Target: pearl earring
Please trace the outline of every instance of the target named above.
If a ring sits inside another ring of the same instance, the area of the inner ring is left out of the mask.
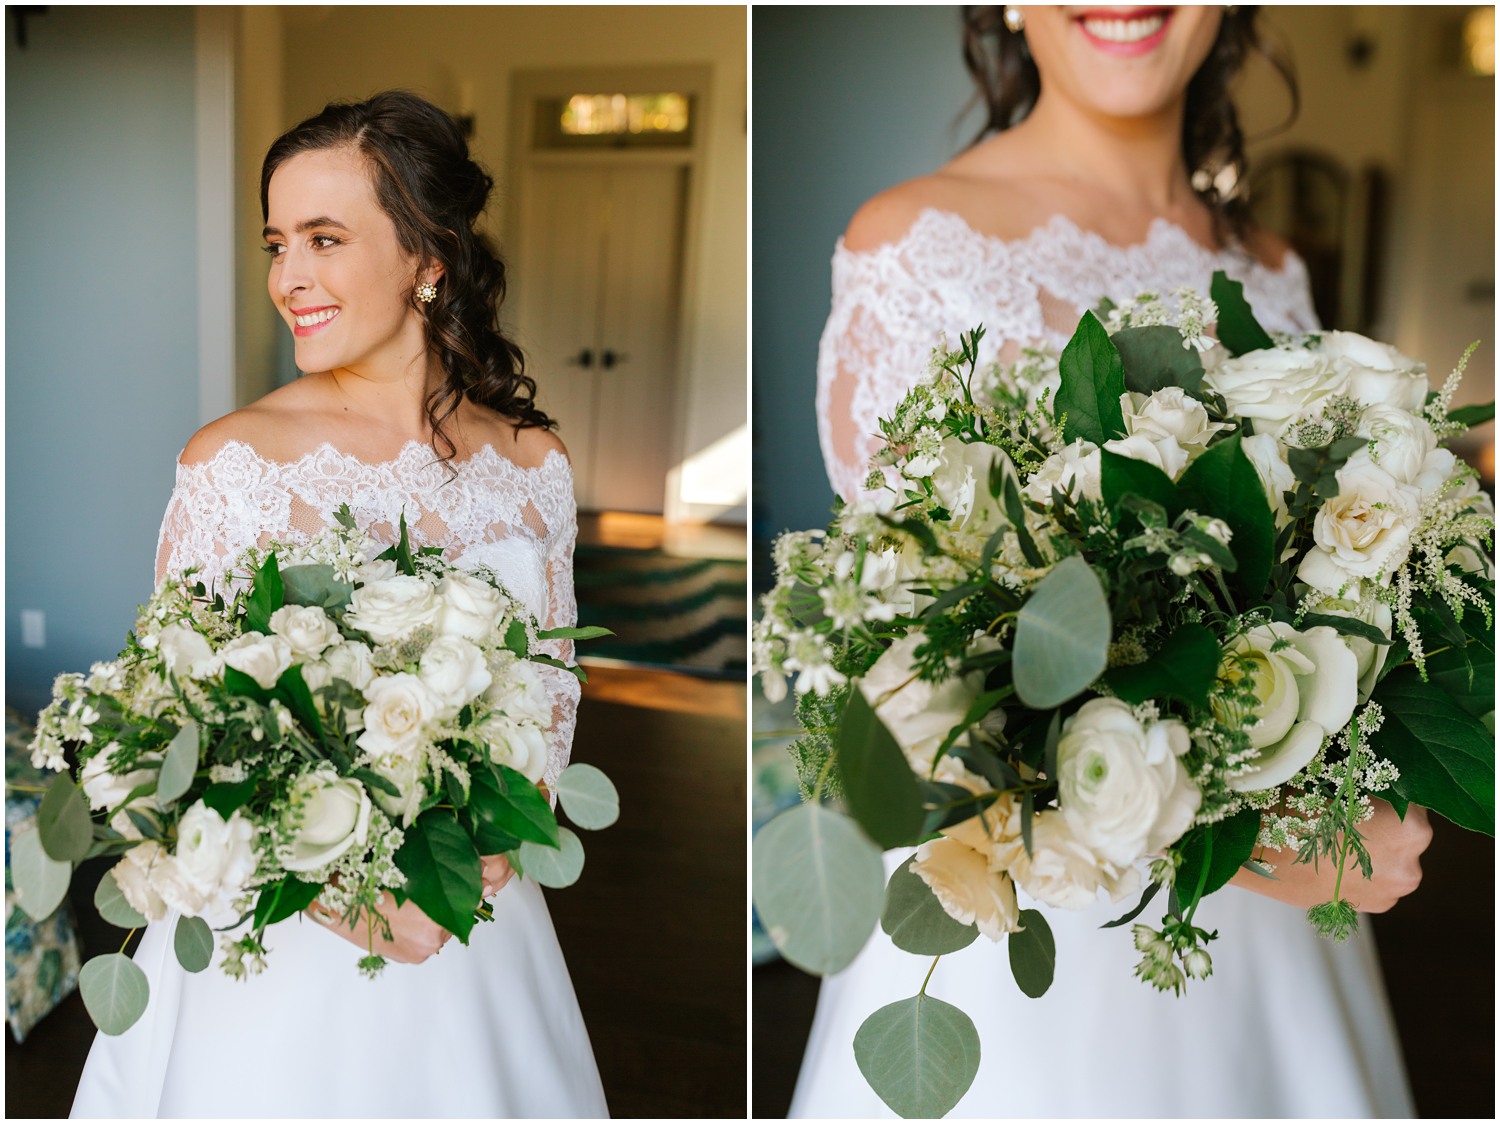
[[[437,291],[434,285],[430,283],[423,283],[416,288],[416,296],[424,304],[431,303],[437,295]]]
[[[1005,6],[1003,13],[1003,22],[1010,31],[1018,34],[1022,32],[1025,25],[1024,14],[1017,6]]]

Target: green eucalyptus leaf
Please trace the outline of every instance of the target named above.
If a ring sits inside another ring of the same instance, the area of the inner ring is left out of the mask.
[[[122,928],[131,929],[144,927],[147,923],[147,918],[132,906],[123,895],[112,869],[105,872],[97,885],[93,899],[95,907],[103,918],[111,924]]]
[[[149,1001],[149,985],[145,972],[123,953],[113,953],[93,958],[83,965],[78,977],[79,989],[88,1013],[100,1032],[113,1036],[122,1034],[138,1021]]]
[[[548,846],[527,840],[521,843],[520,852],[526,873],[541,885],[552,888],[562,888],[573,884],[580,877],[584,864],[584,848],[578,836],[568,828],[558,827],[558,845]]]
[[[1078,695],[1105,671],[1112,624],[1108,605],[1097,575],[1081,557],[1073,556],[1064,559],[1038,584],[1019,610],[1013,649],[1013,681],[1018,696],[1025,705],[1036,710],[1049,710]]]
[[[957,951],[973,942],[979,933],[976,925],[960,923],[945,911],[928,885],[912,868],[914,858],[898,867],[887,885],[880,923],[895,945],[905,951],[924,956],[935,956]]]
[[[752,880],[755,907],[767,935],[788,961],[808,972],[827,976],[849,965],[872,933],[881,915],[884,878],[880,851],[850,818],[812,802],[788,810],[771,819],[755,836],[752,847]]]
[[[856,1033],[854,1045],[855,1058],[863,1075],[885,1104],[903,1118],[940,1118],[953,1109],[971,1086],[980,1065],[980,1041],[972,1020],[958,1008],[925,993],[885,1006],[867,1018]]]
[[[1038,910],[1025,909],[1020,912],[1021,931],[1009,934],[1006,939],[1012,973],[1022,992],[1031,998],[1039,998],[1049,989],[1054,977],[1056,962],[1055,940],[1044,917]]]
[[[17,830],[11,835],[9,856],[11,881],[18,905],[35,921],[43,921],[59,908],[65,897],[72,877],[72,864],[54,859],[45,852],[36,830]]]
[[[87,855],[93,840],[93,826],[87,799],[68,774],[62,772],[53,779],[43,796],[37,812],[37,830],[42,846],[49,856],[61,862],[73,863],[82,861]]]
[[[191,786],[198,768],[200,756],[199,728],[197,722],[189,718],[174,737],[168,747],[161,768],[157,788],[157,799],[165,805],[175,802],[187,792]]]
[[[869,836],[885,848],[914,842],[921,831],[924,817],[917,780],[902,750],[856,684],[850,691],[839,725],[837,747],[839,771],[850,812]]]
[[[319,563],[290,566],[280,571],[284,589],[284,605],[319,607],[326,609],[339,609],[348,604],[354,588],[352,583],[338,579],[331,565]]]
[[[1086,312],[1059,359],[1060,385],[1054,405],[1054,418],[1063,418],[1063,439],[1068,442],[1081,438],[1102,446],[1107,440],[1125,436],[1123,412],[1120,402],[1125,386],[1120,354],[1101,323],[1092,312]]]
[[[468,834],[448,811],[434,808],[423,813],[405,831],[405,837],[394,858],[395,864],[407,878],[405,893],[430,919],[451,932],[465,945],[475,922],[474,911],[482,896],[482,876],[480,860]]]
[[[1110,337],[1121,356],[1125,388],[1131,392],[1147,394],[1170,387],[1179,387],[1190,395],[1198,396],[1205,373],[1198,352],[1185,346],[1181,332],[1170,324],[1122,329]]]
[[[1141,664],[1118,667],[1106,672],[1104,680],[1120,699],[1137,706],[1153,698],[1172,697],[1199,708],[1207,707],[1209,694],[1217,678],[1221,657],[1218,643],[1210,629],[1201,624],[1189,623],[1181,626],[1168,637],[1157,651]]]
[[[575,763],[564,769],[554,784],[560,805],[571,820],[579,827],[590,830],[605,829],[617,821],[619,812],[619,797],[614,785],[602,771],[588,763]]]
[[[213,933],[206,921],[199,917],[181,916],[178,921],[174,933],[174,948],[180,965],[190,973],[200,972],[211,963],[213,951]]]

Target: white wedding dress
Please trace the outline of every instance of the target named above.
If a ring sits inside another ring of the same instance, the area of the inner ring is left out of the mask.
[[[467,948],[454,941],[420,965],[389,964],[374,982],[356,971],[359,949],[300,914],[266,930],[267,970],[250,980],[231,980],[215,964],[195,975],[180,968],[171,944],[176,915],[148,927],[135,958],[150,979],[150,1001],[143,1019],[117,1039],[97,1035],[73,1105],[74,1117],[531,1118],[601,1118],[608,1113],[586,1030],[541,891],[533,881],[514,877],[493,899],[495,921],[476,925]],[[546,627],[576,623],[571,564],[576,527],[570,463],[554,451],[536,468],[520,468],[488,446],[460,464],[452,481],[429,447],[410,442],[395,461],[369,465],[326,445],[290,464],[266,461],[247,445],[230,441],[205,463],[179,467],[162,529],[157,576],[199,561],[212,581],[240,548],[274,539],[301,541],[329,524],[340,503],[349,503],[360,525],[382,541],[394,541],[404,511],[414,546],[441,545],[451,562],[491,566]],[[567,763],[579,691],[574,676],[543,667],[555,707],[546,780],[550,783]],[[566,657],[567,645],[554,642],[552,654]]]
[[[1011,978],[1007,951],[982,936],[964,951],[941,957],[927,992],[960,1007],[975,1021],[982,1044],[979,1076],[950,1115],[964,1117],[1410,1117],[1413,1107],[1368,925],[1345,945],[1318,938],[1299,910],[1230,886],[1202,902],[1194,923],[1221,934],[1211,945],[1213,976],[1189,983],[1185,996],[1158,993],[1132,975],[1138,960],[1128,927],[1099,929],[1134,906],[1134,898],[1075,912],[1044,908],[1058,945],[1055,983],[1041,999],[1025,998]],[[960,333],[985,325],[980,361],[1014,357],[1022,346],[1065,344],[1082,313],[1107,295],[1118,302],[1148,289],[1164,295],[1183,285],[1206,291],[1215,268],[1242,282],[1257,317],[1270,330],[1316,328],[1302,261],[1290,254],[1278,270],[1262,267],[1241,251],[1210,252],[1173,224],[1158,219],[1141,245],[1115,247],[1059,216],[1021,240],[1007,242],[978,233],[955,215],[928,209],[900,240],[866,252],[834,251],[832,312],[820,346],[817,417],[830,480],[846,498],[860,491],[878,434],[875,418],[888,413],[925,367],[939,331],[955,347]],[[891,1117],[859,1072],[851,1044],[862,1021],[880,1007],[917,994],[931,960],[897,950],[878,930],[850,968],[824,982],[790,1114],[794,1117]],[[1162,910],[1154,900],[1141,919],[1156,922]],[[887,855],[888,871],[906,856]]]

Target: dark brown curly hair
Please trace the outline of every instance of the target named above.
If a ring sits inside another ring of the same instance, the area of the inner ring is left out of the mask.
[[[1291,60],[1265,42],[1256,29],[1257,5],[1226,8],[1216,42],[1187,87],[1182,143],[1186,165],[1193,174],[1193,188],[1213,212],[1216,226],[1243,238],[1250,225],[1249,206],[1243,187],[1248,182],[1244,138],[1228,87],[1252,51],[1261,52],[1286,82],[1293,104],[1286,125],[1297,116],[1300,100]],[[964,6],[964,58],[988,115],[973,143],[1021,122],[1034,107],[1042,84],[1022,32],[1012,32],[1003,21],[1003,6]],[[1214,183],[1228,178],[1237,186],[1222,196]]]
[[[331,103],[275,140],[264,159],[259,187],[263,218],[267,217],[269,184],[276,170],[291,157],[311,151],[349,146],[370,162],[378,202],[393,222],[401,248],[424,263],[437,262],[445,269],[434,300],[426,305],[417,300],[414,277],[410,304],[424,315],[429,346],[438,353],[446,378],[425,403],[437,453],[446,463],[457,450],[442,428],[465,398],[513,420],[518,427],[552,428],[556,423],[535,406],[535,381],[525,373],[522,351],[498,330],[497,315],[506,290],[506,271],[487,238],[474,229],[494,185],[491,176],[471,159],[463,132],[454,118],[416,94],[398,90],[383,92],[358,103]]]

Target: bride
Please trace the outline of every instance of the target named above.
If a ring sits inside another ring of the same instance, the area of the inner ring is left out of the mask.
[[[967,9],[966,56],[988,106],[991,135],[934,173],[883,192],[859,209],[833,257],[833,306],[820,348],[817,407],[821,444],[834,489],[847,498],[862,490],[878,427],[925,365],[940,331],[951,341],[982,322],[981,363],[1018,358],[1024,346],[1062,347],[1084,311],[1101,301],[1189,286],[1205,292],[1216,268],[1239,280],[1261,323],[1282,332],[1316,328],[1303,264],[1279,238],[1253,227],[1233,183],[1244,171],[1242,140],[1226,87],[1256,40],[1254,7],[1113,8],[1027,7]],[[1198,916],[1224,935],[1214,946],[1213,975],[1177,997],[1157,993],[1132,977],[1137,955],[1125,930],[1098,930],[1124,909],[1108,901],[1077,913],[1048,911],[1057,941],[1057,981],[1041,1000],[1026,999],[1012,982],[1005,952],[982,940],[938,962],[928,993],[960,1004],[976,1020],[983,1052],[979,1075],[952,1115],[1022,1117],[1403,1117],[1414,1112],[1369,933],[1338,946],[1317,937],[1302,912],[1332,896],[1330,863],[1318,872],[1271,851],[1275,881],[1241,871],[1231,887],[1204,901]],[[861,1022],[881,1006],[915,995],[928,962],[876,937],[848,970],[824,982],[790,1115],[808,1117],[891,1115],[858,1072],[851,1043]],[[1366,829],[1376,873],[1349,895],[1365,912],[1382,912],[1415,888],[1430,830],[1420,808],[1401,820],[1383,803]]]
[[[393,542],[403,511],[416,544],[440,546],[459,565],[489,564],[547,627],[574,623],[571,557],[576,529],[570,461],[534,400],[518,349],[494,329],[505,272],[475,227],[493,182],[471,159],[459,128],[439,109],[411,94],[390,91],[358,104],[334,104],[276,140],[263,163],[261,191],[271,298],[293,336],[301,380],[199,430],[182,453],[160,540],[157,576],[200,563],[207,581],[229,579],[223,568],[238,550],[271,539],[305,539],[330,523],[341,503],[376,537]],[[171,946],[175,916],[149,926],[135,958],[149,978],[152,999],[142,1020],[119,1038],[96,1037],[73,1107],[76,1117],[603,1117],[607,1112],[589,1041],[541,892],[497,856],[484,860],[484,887],[496,914],[461,948],[411,903],[384,909],[392,934],[374,949],[395,963],[370,983],[354,967],[368,940],[317,906],[268,930],[269,970],[247,984],[211,968],[192,976],[179,967]],[[567,762],[578,694],[573,676],[546,668],[554,707],[546,782]]]

